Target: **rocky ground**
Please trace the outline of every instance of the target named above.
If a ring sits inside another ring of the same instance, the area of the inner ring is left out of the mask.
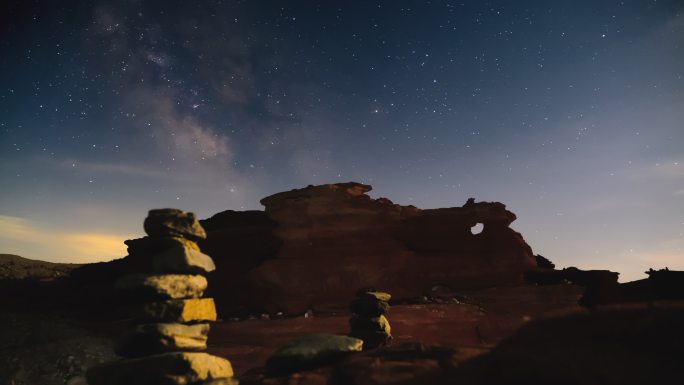
[[[456,347],[475,353],[485,352],[502,340],[514,334],[518,329],[534,319],[583,310],[575,303],[582,290],[574,285],[560,285],[552,287],[523,286],[465,292],[457,296],[449,295],[429,300],[417,299],[425,303],[399,304],[392,307],[387,317],[392,328],[393,346],[411,343]],[[349,332],[349,312],[343,309],[336,313],[315,314],[310,317],[298,317],[279,319],[258,319],[235,321],[226,320],[213,326],[209,339],[209,351],[220,356],[229,357],[237,374],[243,374],[264,364],[269,356],[279,347],[299,336],[309,333],[324,333],[345,334]]]
[[[0,315],[0,383],[10,385],[52,385],[75,384],[88,367],[114,359],[111,340],[100,333],[87,330],[75,320],[39,312],[12,312],[2,311]]]
[[[55,300],[63,291],[62,286],[55,283],[68,276],[73,269],[82,265],[54,263],[32,260],[9,254],[0,254],[0,291],[2,295],[0,317],[0,383],[11,385],[58,384],[75,383],[87,367],[114,358],[110,339],[98,332],[88,331],[76,317],[58,309],[66,304],[63,297]]]
[[[475,385],[511,383],[535,385],[550,384],[570,385],[585,384],[621,384],[681,383],[681,366],[679,361],[684,341],[684,332],[680,326],[684,318],[684,301],[642,304],[613,305],[528,322],[513,335],[487,350],[470,346],[428,346],[421,344],[404,344],[352,355],[336,363],[315,369],[278,376],[267,376],[257,370],[241,378],[242,385],[324,385],[343,384],[350,385],[413,384],[466,384]]]
[[[98,304],[79,300],[67,301],[77,295],[69,284],[50,283],[16,286],[5,283],[2,291],[11,295],[0,300],[4,310],[0,316],[0,384],[28,384],[58,385],[76,382],[88,366],[113,359],[112,341],[126,326],[128,322]],[[455,293],[444,292],[432,298],[418,298],[412,303],[394,304],[388,315],[394,338],[392,345],[415,344],[436,345],[459,349],[461,360],[487,352],[501,340],[510,336],[533,319],[563,312],[582,311],[575,303],[582,290],[575,285],[537,286],[524,286]],[[237,375],[258,371],[278,348],[297,337],[310,333],[348,334],[350,312],[343,308],[335,312],[313,313],[288,317],[257,315],[243,319],[224,319],[213,324],[209,340],[209,353],[230,359]]]
[[[393,342],[388,348],[355,354],[342,361],[317,369],[271,377],[264,376],[262,368],[277,349],[292,340],[308,333],[348,334],[350,313],[344,307],[334,311],[316,311],[295,316],[259,315],[238,319],[225,318],[213,324],[209,340],[209,353],[230,359],[243,384],[439,384],[443,383],[486,384],[521,381],[532,384],[613,384],[648,383],[651,379],[661,381],[679,372],[677,358],[684,347],[684,337],[680,326],[684,320],[684,301],[656,301],[600,306],[591,310],[577,305],[584,288],[563,282],[555,285],[524,285],[452,292],[436,287],[433,295],[393,304],[387,316],[392,327]],[[2,384],[80,385],[85,368],[114,359],[112,341],[129,322],[112,310],[110,304],[89,300],[81,290],[66,280],[44,281],[0,281],[0,308],[0,380]]]

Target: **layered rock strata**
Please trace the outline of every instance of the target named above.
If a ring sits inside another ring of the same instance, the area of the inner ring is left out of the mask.
[[[121,277],[115,285],[131,303],[133,324],[117,343],[116,352],[123,359],[91,368],[86,375],[90,385],[112,385],[116,384],[139,385],[173,385],[206,384],[219,380],[229,385],[232,381],[233,371],[229,361],[206,353],[209,322],[216,320],[216,308],[212,298],[202,298],[208,285],[205,276],[216,269],[212,259],[207,255],[202,253],[196,242],[206,237],[205,232],[193,214],[175,209],[160,209],[151,211],[143,224],[148,237],[128,242],[129,257],[139,270]]]
[[[373,349],[387,345],[392,339],[391,328],[386,316],[390,306],[388,302],[391,298],[390,294],[376,291],[362,290],[351,303],[350,308],[352,315],[350,322],[351,331],[348,336],[360,339],[364,341],[363,348],[365,350]]]

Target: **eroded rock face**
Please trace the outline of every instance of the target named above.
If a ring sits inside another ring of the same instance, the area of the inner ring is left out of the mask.
[[[462,207],[428,210],[394,204],[388,199],[373,199],[366,195],[372,186],[355,183],[342,183],[308,187],[272,195],[261,201],[269,218],[277,223],[273,234],[283,241],[275,257],[264,261],[247,274],[251,305],[269,312],[301,312],[308,308],[347,303],[358,289],[364,287],[381,287],[391,292],[398,298],[421,295],[437,284],[464,289],[521,283],[523,272],[537,266],[531,249],[519,234],[508,226],[517,218],[500,203],[475,202],[471,199]],[[471,227],[481,222],[485,227],[480,234],[472,234]]]

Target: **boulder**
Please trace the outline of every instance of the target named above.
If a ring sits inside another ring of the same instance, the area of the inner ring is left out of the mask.
[[[228,360],[205,353],[173,352],[132,359],[127,359],[116,361],[91,368],[86,375],[89,385],[185,385],[215,379],[233,377],[232,366]]]
[[[158,322],[169,322],[186,323],[200,321],[215,321],[217,317],[215,305],[212,298],[202,298],[198,299],[176,299],[146,303],[140,306],[137,318],[147,321]]]
[[[187,325],[171,323],[156,323],[154,324],[141,324],[126,332],[120,339],[115,351],[118,355],[126,357],[136,357],[172,351],[202,351],[207,349],[207,338],[210,328],[210,324],[197,324]]]
[[[207,287],[208,283],[206,278],[200,275],[174,274],[158,275],[136,274],[130,274],[122,277],[115,283],[116,288],[127,293],[130,296],[141,299],[156,298],[172,299],[195,298],[201,298]]]
[[[298,339],[281,348],[267,361],[266,370],[272,373],[282,373],[296,371],[332,363],[344,357],[350,353],[362,351],[363,341],[359,339],[355,338],[330,334],[309,334]]]
[[[163,209],[154,209],[149,211],[148,216],[144,222],[144,229],[147,234],[154,237],[172,237],[179,236],[194,241],[202,240],[206,238],[206,233],[196,218],[194,213],[182,211],[183,210],[169,208]]]

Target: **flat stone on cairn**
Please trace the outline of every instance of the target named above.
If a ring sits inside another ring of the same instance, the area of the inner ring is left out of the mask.
[[[116,282],[116,288],[121,291],[134,296],[145,298],[168,299],[191,298],[198,298],[202,296],[208,285],[207,279],[200,275],[174,274],[151,275],[145,274],[131,274],[123,277]]]
[[[129,248],[129,257],[135,259],[141,271],[121,277],[116,283],[116,287],[129,298],[137,297],[132,316],[134,324],[119,340],[115,352],[124,359],[93,367],[86,373],[89,385],[151,385],[234,384],[232,365],[228,360],[205,353],[210,326],[206,321],[216,321],[216,308],[212,298],[202,298],[207,286],[207,279],[203,276],[215,269],[214,262],[208,255],[201,253],[196,241],[206,238],[206,234],[194,214],[175,209],[150,210],[144,224],[145,231],[150,236],[125,242]]]
[[[210,328],[209,324],[205,323],[188,325],[173,323],[156,323],[154,324],[145,324],[137,325],[122,336],[115,351],[119,356],[135,357],[155,354],[170,351],[204,351],[207,347],[207,338]]]
[[[361,290],[351,304],[350,308],[353,314],[350,320],[351,331],[348,336],[358,338],[364,341],[363,350],[372,349],[386,345],[392,340],[391,328],[385,315],[389,309],[389,302],[391,295],[387,293],[370,290]]]
[[[209,273],[215,270],[215,265],[212,259],[207,255],[193,248],[185,246],[176,246],[168,249],[152,257],[152,266],[155,271],[164,272],[203,274]]]
[[[159,322],[174,322],[185,323],[201,321],[215,321],[217,316],[214,302],[212,298],[193,298],[191,299],[174,299],[147,303],[142,306],[139,313],[134,315],[138,317],[137,318],[146,322],[154,321]]]
[[[193,213],[171,208],[155,209],[149,211],[148,216],[144,222],[144,229],[146,233],[152,237],[180,237],[194,241],[206,239],[206,233]]]

